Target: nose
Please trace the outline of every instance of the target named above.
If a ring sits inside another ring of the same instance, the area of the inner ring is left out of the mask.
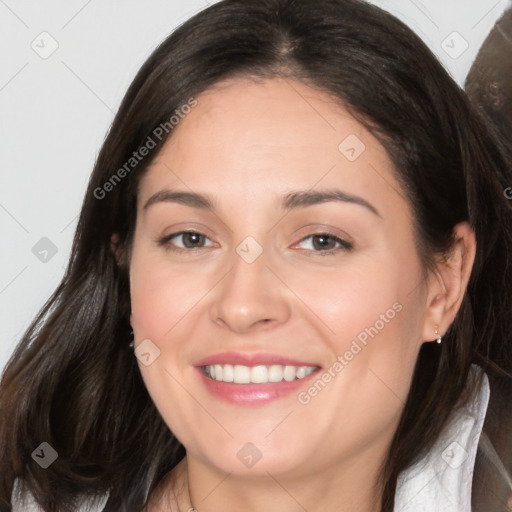
[[[290,301],[293,296],[279,277],[275,269],[269,267],[269,263],[265,250],[259,257],[250,264],[235,252],[231,269],[215,288],[215,293],[210,311],[211,319],[219,325],[226,327],[239,334],[247,333],[262,329],[267,329],[285,322],[290,316]]]

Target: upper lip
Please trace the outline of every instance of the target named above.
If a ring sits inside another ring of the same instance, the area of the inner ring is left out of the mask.
[[[321,366],[315,363],[302,361],[275,354],[267,353],[244,353],[226,352],[212,355],[205,358],[196,363],[196,366],[204,366],[218,364],[225,364],[251,366],[265,365],[302,366],[312,366],[316,367]]]

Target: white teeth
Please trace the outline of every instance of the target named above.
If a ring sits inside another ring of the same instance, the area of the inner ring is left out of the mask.
[[[225,382],[233,382],[234,380],[234,369],[232,365],[225,365],[223,368],[223,379],[221,379]]]
[[[296,376],[299,380],[300,379],[305,377],[306,373],[306,368],[304,367],[300,367],[297,369]]]
[[[214,364],[214,374],[216,379],[220,381],[224,380],[223,379],[223,367],[220,365],[216,364],[215,366]]]
[[[235,365],[234,368],[234,381],[232,382],[239,383],[250,383],[251,381],[251,370],[249,367],[240,365]],[[215,379],[218,380],[224,380],[222,379]]]
[[[208,365],[204,367],[204,371],[208,377],[214,380],[225,382],[232,382],[238,384],[242,384],[255,383],[255,384],[280,382],[284,380],[289,382],[306,377],[315,371],[318,367],[310,366],[301,366],[301,367],[286,365],[269,365],[271,366],[259,365],[251,367],[240,365],[234,365],[226,364],[224,365],[217,364],[213,365]]]
[[[270,382],[281,382],[283,379],[283,367],[280,365],[273,365],[269,367],[268,376],[269,383]],[[288,368],[292,368],[293,370],[293,367],[285,367]]]
[[[295,380],[296,374],[296,367],[292,366],[286,366],[284,369],[284,379],[287,381],[291,381]]]
[[[268,371],[266,366],[260,365],[252,367],[250,375],[250,379],[252,383],[263,383],[268,382]]]

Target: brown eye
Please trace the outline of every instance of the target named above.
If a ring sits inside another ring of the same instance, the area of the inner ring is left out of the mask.
[[[182,231],[175,233],[171,234],[159,240],[158,244],[165,247],[166,249],[175,250],[197,249],[201,249],[205,247],[204,242],[208,239],[205,235],[197,232],[191,231]],[[180,237],[182,241],[182,245],[177,245],[172,241],[175,239],[180,241]]]
[[[327,254],[331,254],[338,251],[345,250],[349,250],[353,248],[352,244],[336,236],[329,233],[317,233],[308,236],[302,239],[301,243],[307,240],[311,239],[312,243],[310,244],[312,251]]]

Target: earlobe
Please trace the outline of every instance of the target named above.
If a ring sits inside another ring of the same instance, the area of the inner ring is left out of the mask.
[[[427,310],[424,324],[423,341],[435,341],[444,335],[455,318],[462,302],[473,267],[476,251],[476,240],[473,231],[467,222],[461,222],[454,227],[454,243],[448,255],[438,263],[435,270],[429,279],[427,299]]]

